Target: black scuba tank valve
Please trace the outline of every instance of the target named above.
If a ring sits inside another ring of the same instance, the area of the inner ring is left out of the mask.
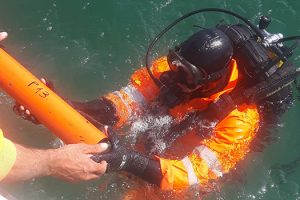
[[[266,29],[270,24],[272,20],[271,19],[270,17],[264,15],[262,16],[261,16],[258,27],[259,27],[260,31],[261,30],[264,37],[262,41],[262,43],[265,47],[269,47],[275,44],[276,42],[278,46],[282,46],[284,44],[280,43],[277,43],[278,41],[283,38],[283,34],[282,33],[278,33],[274,34],[268,32]]]
[[[283,38],[283,34],[282,33],[272,34],[268,33],[270,34],[266,36],[262,42],[262,43],[265,47],[269,47],[274,45],[275,43],[279,46],[280,46],[284,45],[281,43],[277,43],[279,40]]]
[[[258,24],[259,30],[260,30],[263,37],[264,38],[259,38],[262,40],[272,34],[270,33],[265,29],[270,25],[271,21],[271,18],[267,16],[263,15],[263,17],[262,15],[259,21],[259,26]]]
[[[269,16],[262,15],[264,16],[261,16],[259,23],[259,28],[260,30],[264,30],[268,27],[271,22],[271,18],[267,17]]]

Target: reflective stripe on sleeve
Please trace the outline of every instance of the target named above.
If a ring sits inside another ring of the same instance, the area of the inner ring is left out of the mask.
[[[185,167],[188,174],[188,179],[190,187],[192,185],[198,184],[200,183],[195,173],[194,174],[194,170],[191,162],[189,158],[187,156],[185,157],[181,160],[184,166]]]
[[[120,93],[122,92],[116,91],[114,92],[113,93],[113,94],[120,98],[120,99],[126,107],[127,109],[127,113],[128,111],[129,116],[131,116],[132,110],[128,104],[129,103],[125,100],[124,99],[122,94]]]
[[[198,156],[202,158],[207,164],[209,168],[215,175],[219,177],[223,176],[222,169],[218,159],[216,155],[212,150],[207,147],[203,145],[202,145],[195,148],[194,153],[198,154]]]
[[[136,103],[138,104],[139,108],[143,108],[141,107],[145,106],[146,102],[144,97],[133,85],[129,84],[129,85],[123,88],[124,92]]]
[[[124,87],[119,91],[111,92],[113,93],[109,93],[104,97],[111,101],[115,105],[118,118],[119,118],[117,123],[114,125],[117,127],[121,127],[127,122],[133,119],[132,117],[138,116],[135,114],[139,114],[142,113],[143,109],[145,106],[146,102],[143,96],[133,85],[129,84],[128,86]]]

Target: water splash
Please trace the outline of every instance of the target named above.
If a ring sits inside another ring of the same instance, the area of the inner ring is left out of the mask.
[[[9,105],[13,104],[14,101],[8,96],[6,94],[2,92],[0,92],[0,104],[3,105]]]
[[[132,140],[136,142],[138,137],[143,135],[146,139],[146,148],[150,148],[149,151],[152,152],[163,152],[167,147],[167,145],[163,138],[168,132],[168,130],[170,127],[173,121],[172,117],[167,115],[161,116],[157,116],[152,115],[141,118],[133,122],[132,126],[130,128],[130,136]]]
[[[157,3],[153,1],[150,1],[151,5],[152,3],[156,11],[158,11],[168,6],[173,3],[173,0],[165,0],[165,1]]]

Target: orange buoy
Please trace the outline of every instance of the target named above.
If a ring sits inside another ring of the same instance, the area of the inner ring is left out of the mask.
[[[13,98],[18,102],[30,110],[32,114],[54,134],[66,143],[79,143],[96,144],[106,138],[106,135],[98,129],[74,109],[60,97],[56,93],[51,90],[37,78],[5,51],[0,47],[0,87]]]

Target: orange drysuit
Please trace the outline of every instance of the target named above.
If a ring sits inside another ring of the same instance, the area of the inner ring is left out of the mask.
[[[189,146],[191,142],[194,148],[186,154],[181,160],[173,160],[157,157],[159,159],[163,176],[160,186],[164,189],[178,189],[194,185],[206,186],[210,180],[216,179],[226,173],[233,169],[237,162],[241,161],[249,151],[249,146],[257,131],[259,124],[259,115],[257,106],[253,104],[242,104],[235,109],[223,119],[218,122],[214,128],[212,134],[203,140],[199,138],[194,134],[190,134],[184,139]],[[145,68],[141,68],[132,75],[130,82],[127,86],[118,91],[105,95],[106,98],[113,102],[117,112],[118,120],[115,127],[120,127],[129,122],[135,116],[142,113],[146,105],[156,100],[159,94],[159,89],[153,81]],[[223,90],[206,98],[195,98],[185,103],[174,107],[168,111],[175,119],[181,118],[191,112],[205,110],[209,104],[217,99],[224,93],[229,93],[237,86],[239,74],[236,61],[232,60],[229,67],[231,71],[229,81]],[[170,70],[166,57],[162,57],[154,62],[151,69],[154,76],[159,78],[162,73]]]

